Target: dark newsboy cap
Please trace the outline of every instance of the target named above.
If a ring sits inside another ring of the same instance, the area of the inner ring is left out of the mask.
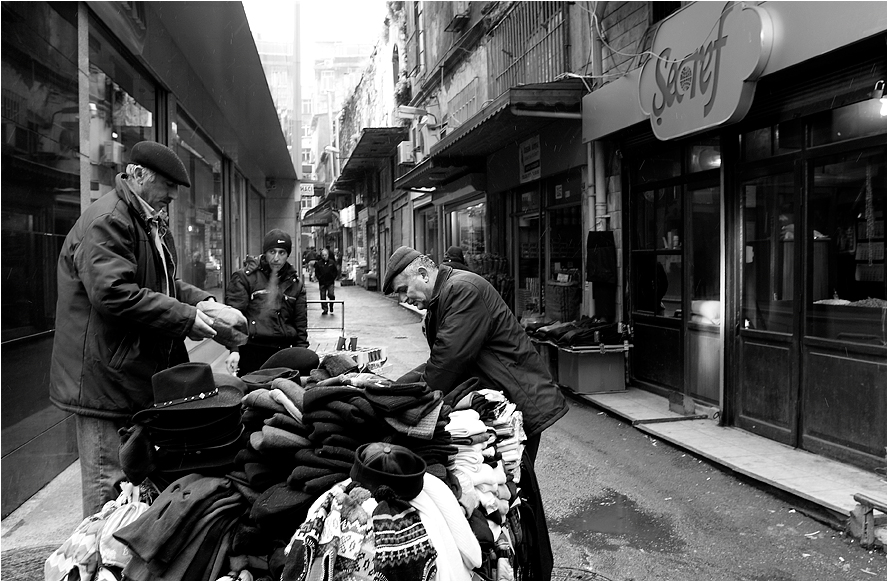
[[[178,184],[189,187],[190,181],[184,164],[173,150],[159,143],[151,141],[142,141],[132,147],[129,158],[131,163],[140,165],[150,169],[162,175],[166,178]]]
[[[394,292],[393,284],[395,277],[401,273],[412,261],[422,255],[416,250],[407,246],[400,246],[391,256],[387,264],[387,269],[384,281],[383,289],[383,293],[388,295]]]

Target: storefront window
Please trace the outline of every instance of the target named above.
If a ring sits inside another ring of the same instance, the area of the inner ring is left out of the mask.
[[[691,280],[691,321],[706,324],[719,324],[721,319],[721,306],[720,302],[721,286],[721,255],[720,240],[721,228],[720,189],[715,187],[690,190],[687,195],[691,206],[692,218],[692,231],[689,268]]]
[[[742,183],[741,188],[744,212],[744,256],[742,302],[742,326],[746,329],[751,329],[776,332],[791,332],[793,324],[793,295],[795,272],[794,260],[795,250],[794,179],[790,172],[756,178]]]
[[[796,119],[750,131],[742,135],[742,154],[744,160],[751,161],[794,152],[800,150],[802,145],[803,128],[801,120]]]
[[[2,342],[23,338],[51,330],[54,326],[56,297],[56,263],[64,239],[80,213],[80,184],[78,107],[76,5],[58,5],[59,13],[48,3],[2,3],[2,113],[3,135],[2,164]],[[6,425],[6,401],[4,397],[4,429]],[[4,360],[10,348],[4,344]],[[17,408],[10,407],[9,413],[13,414]]]
[[[541,220],[538,213],[517,216],[517,230],[519,249],[517,302],[519,313],[539,313],[543,311],[541,284],[541,265],[543,257],[541,239]]]
[[[206,290],[218,298],[223,297],[223,285],[229,270],[224,264],[222,161],[218,153],[197,131],[192,123],[180,112],[173,126],[171,145],[185,165],[191,181],[191,188],[180,187],[178,199],[170,206],[170,228],[174,235],[174,241],[178,248],[177,274],[184,280]],[[251,248],[258,248],[258,242],[249,241],[247,245]]]
[[[882,151],[871,155],[853,154],[840,161],[812,164],[810,174],[811,191],[808,206],[808,240],[812,246],[812,265],[809,280],[810,300],[807,317],[809,335],[823,338],[886,346],[886,154]]]
[[[682,248],[684,240],[682,229],[682,204],[680,187],[666,187],[643,191],[636,203],[635,212],[636,227],[631,247],[632,255],[631,275],[634,288],[634,310],[653,314],[658,316],[677,317],[681,315],[682,295]]]
[[[580,205],[549,210],[550,277],[555,281],[559,274],[567,275],[571,281],[581,281],[583,243],[582,242],[581,211]]]
[[[812,121],[811,137],[812,145],[821,145],[856,138],[885,134],[887,130],[887,119],[885,114],[881,115],[882,103],[878,100],[870,99],[858,103],[835,109],[813,116]]]
[[[125,170],[130,148],[141,140],[155,140],[154,115],[156,104],[156,92],[154,84],[124,59],[114,44],[105,33],[103,28],[91,19],[90,28],[90,67],[89,71],[90,101],[90,148],[89,155],[91,171],[90,188],[92,201],[114,188],[114,177]]]
[[[457,209],[449,213],[450,224],[449,245],[459,246],[463,249],[465,257],[471,268],[473,263],[481,260],[478,256],[486,252],[486,206],[484,200],[479,200],[460,205]]]
[[[416,212],[415,237],[416,237],[415,248],[426,255],[431,257],[436,261],[441,261],[444,255],[440,251],[438,242],[439,236],[438,220],[436,207],[429,207]]]

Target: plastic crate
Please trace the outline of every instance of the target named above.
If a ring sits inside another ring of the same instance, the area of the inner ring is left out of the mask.
[[[625,391],[625,359],[623,351],[605,352],[574,353],[563,350],[558,350],[558,382],[580,394],[592,394]]]

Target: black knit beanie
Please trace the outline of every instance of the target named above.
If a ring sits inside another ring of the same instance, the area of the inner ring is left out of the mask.
[[[284,248],[289,256],[292,252],[292,241],[291,236],[282,230],[278,229],[271,229],[266,235],[263,240],[262,252],[264,253],[273,248]]]

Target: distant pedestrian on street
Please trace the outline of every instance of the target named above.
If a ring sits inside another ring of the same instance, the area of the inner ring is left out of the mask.
[[[318,257],[317,253],[314,246],[308,248],[305,259],[305,266],[307,270],[309,279],[311,281],[315,281],[314,274],[314,267]]]
[[[174,151],[156,142],[144,141],[133,145],[125,172],[115,175],[115,188],[94,202],[84,211],[66,237],[59,256],[57,274],[58,296],[50,378],[50,399],[57,407],[74,414],[81,470],[83,513],[85,517],[97,513],[107,501],[117,498],[117,484],[125,478],[118,456],[120,441],[118,430],[125,427],[133,413],[152,407],[154,396],[151,379],[154,374],[186,359],[183,338],[199,340],[215,336],[211,318],[195,306],[198,302],[215,298],[195,286],[178,279],[176,261],[164,215],[165,207],[177,197],[179,185],[191,186],[186,167]]]
[[[263,239],[262,254],[257,262],[250,263],[233,274],[226,292],[225,303],[239,310],[247,319],[249,337],[247,343],[231,351],[226,361],[226,368],[231,374],[242,376],[261,368],[270,357],[282,349],[291,347],[308,348],[306,291],[296,269],[287,261],[292,251],[292,240],[289,234],[279,229],[271,229]]]
[[[474,272],[476,271],[472,269],[466,264],[462,247],[452,246],[447,249],[446,255],[441,265],[447,265],[453,269]]]
[[[315,277],[319,284],[320,300],[335,300],[335,282],[339,274],[339,270],[335,262],[330,256],[328,249],[324,248],[321,252],[321,258],[315,264]],[[326,315],[328,312],[333,313],[333,303],[322,303],[322,315]]]

